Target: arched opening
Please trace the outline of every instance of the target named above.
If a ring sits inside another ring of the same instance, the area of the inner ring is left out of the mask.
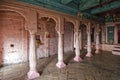
[[[25,25],[25,21],[24,17],[17,13],[12,11],[5,11],[1,10],[0,13],[0,64],[6,65],[10,64],[17,63],[25,61],[27,61],[27,54],[28,48],[27,48],[28,46],[27,41],[28,43],[27,38],[28,40],[27,32],[24,27]]]
[[[52,18],[46,17],[41,17],[38,21],[38,30],[37,28],[38,31],[36,35],[37,35],[36,40],[41,42],[39,44],[38,46],[37,44],[37,54],[38,58],[43,57],[47,57],[51,55],[57,54],[58,46],[58,37],[57,33],[55,29],[56,25],[56,23]]]
[[[65,52],[72,51],[73,51],[74,45],[74,24],[70,22],[65,22],[64,29],[64,50]]]
[[[84,24],[82,24],[80,25],[81,29],[81,39],[82,37],[81,42],[81,46],[82,44],[81,48],[85,48],[87,44],[87,26]]]

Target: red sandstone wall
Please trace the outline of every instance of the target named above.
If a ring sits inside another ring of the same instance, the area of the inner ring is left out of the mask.
[[[7,64],[18,63],[24,61],[28,60],[27,59],[27,51],[25,47],[27,47],[26,44],[27,46],[26,39],[27,41],[26,33],[24,29],[24,18],[20,15],[18,13],[7,11],[0,11],[0,63],[3,64]]]

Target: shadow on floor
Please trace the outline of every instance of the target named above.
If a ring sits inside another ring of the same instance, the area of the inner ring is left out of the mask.
[[[42,58],[41,57],[38,61],[38,66],[37,67],[39,68],[38,71],[40,75],[41,75],[46,67],[53,61],[55,60],[53,59],[55,59],[57,55],[53,55],[49,57],[46,57],[46,59]]]

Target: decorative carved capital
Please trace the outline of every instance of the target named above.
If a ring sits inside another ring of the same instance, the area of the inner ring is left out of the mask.
[[[64,34],[64,18],[60,16],[58,20],[58,24],[56,26],[56,30],[58,34],[61,33],[59,34]]]
[[[78,20],[81,21],[83,20],[83,14],[80,12],[78,12],[77,17]]]
[[[74,32],[78,32],[79,30],[79,28],[80,24],[78,20],[76,20],[75,27],[74,28]]]
[[[96,35],[99,34],[100,30],[99,28],[99,24],[97,24],[96,29]]]
[[[87,24],[87,33],[90,34],[91,24],[89,21]]]
[[[37,30],[29,30],[30,35],[35,35],[36,31]]]

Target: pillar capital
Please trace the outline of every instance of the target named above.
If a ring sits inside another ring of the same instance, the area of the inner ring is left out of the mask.
[[[30,35],[35,35],[36,31],[32,30],[29,30]]]
[[[87,24],[87,34],[90,34],[91,23],[89,21]]]
[[[99,26],[101,25],[97,24],[96,27],[96,35],[98,35],[100,31],[99,30]]]
[[[56,30],[58,34],[60,34],[58,33],[64,34],[64,24],[65,22],[63,17],[61,16],[59,16],[58,20],[57,24],[58,23],[56,26]]]
[[[79,30],[79,28],[80,24],[78,20],[77,21],[76,19],[75,24],[74,32],[78,32]]]

